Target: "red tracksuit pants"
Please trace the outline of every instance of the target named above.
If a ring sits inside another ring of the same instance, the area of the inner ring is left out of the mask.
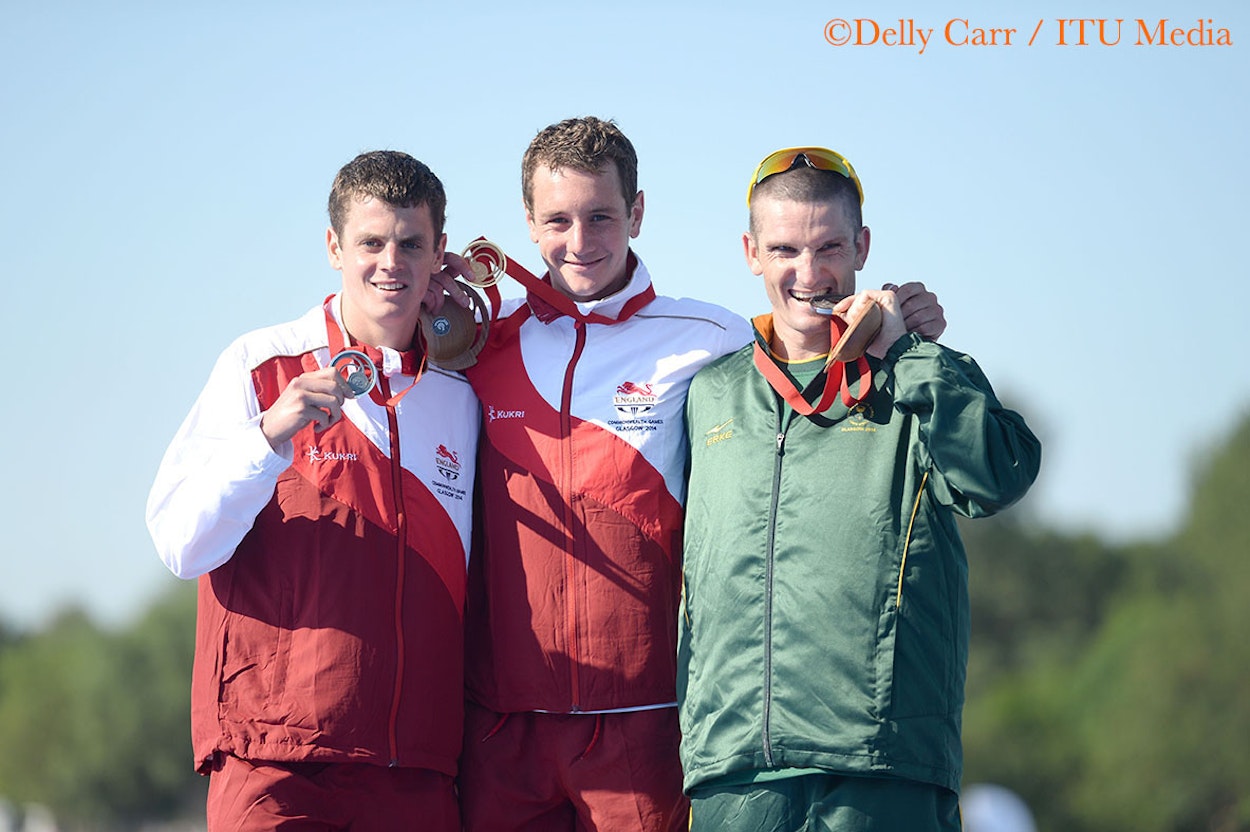
[[[567,714],[517,713],[504,715],[467,703],[466,736],[459,777],[461,812],[466,832],[667,832],[687,829],[690,806],[682,792],[677,709],[673,707],[608,714]]]
[[[399,832],[407,830],[426,832],[459,832],[460,824],[452,777],[438,772],[415,768],[390,768],[368,764],[330,763],[277,763],[226,757],[210,775],[207,809],[208,832],[263,832],[270,829],[285,832],[331,832],[336,829],[357,832]]]

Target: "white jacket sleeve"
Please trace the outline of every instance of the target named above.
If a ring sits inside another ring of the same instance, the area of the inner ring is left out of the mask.
[[[285,454],[275,453],[260,429],[260,411],[241,343],[236,342],[220,356],[206,385],[164,455],[147,501],[146,523],[163,563],[180,579],[201,576],[227,561],[273,494],[278,477],[291,463],[291,445],[284,448]]]

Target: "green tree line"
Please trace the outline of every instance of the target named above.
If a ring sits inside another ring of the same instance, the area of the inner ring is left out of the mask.
[[[1027,800],[1042,832],[1250,832],[1250,493],[1250,423],[1249,419],[1195,471],[1191,508],[1179,532],[1162,540],[1122,545],[1037,528],[1012,515],[962,524],[969,557],[973,634],[964,722],[966,783],[993,782],[1009,787]],[[0,800],[49,806],[65,830],[135,829],[146,823],[202,815],[205,780],[192,772],[189,739],[189,685],[194,635],[194,584],[177,586],[121,632],[99,629],[83,613],[69,610],[38,632],[0,631]]]
[[[191,770],[189,682],[194,648],[195,586],[189,582],[159,600],[133,625],[118,633],[98,628],[80,610],[66,610],[40,632],[22,635],[7,629],[0,634],[0,750],[0,797],[15,806],[40,805],[51,809],[62,829],[89,832],[137,829],[149,822],[202,813],[206,782]]]
[[[969,551],[973,630],[964,730],[966,758],[965,783],[988,781],[1008,786],[1027,800],[1042,830],[1061,832],[1243,832],[1250,829],[1250,515],[1250,420],[1246,420],[1226,443],[1198,467],[1187,518],[1177,534],[1158,542],[1116,547],[1089,537],[1073,538],[1020,527],[1009,518],[965,523],[962,528]]]

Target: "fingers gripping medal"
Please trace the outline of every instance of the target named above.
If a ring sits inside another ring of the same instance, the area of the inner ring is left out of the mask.
[[[334,356],[330,363],[344,379],[353,393],[354,397],[362,396],[370,392],[376,383],[377,369],[373,361],[364,353],[357,350],[346,349]]]
[[[875,302],[866,306],[861,314],[853,320],[849,320],[845,330],[832,347],[826,365],[839,361],[850,362],[862,356],[881,328],[883,319],[880,306]],[[833,307],[846,296],[825,295],[811,299],[810,303],[815,311],[821,314],[833,316]]]
[[[445,303],[438,315],[422,310],[420,322],[430,361],[445,369],[462,370],[474,365],[487,340],[491,314],[482,297],[474,288],[486,290],[497,304],[498,300],[497,290],[492,289],[506,273],[508,261],[499,246],[483,238],[470,242],[462,253],[473,274],[458,284],[469,299],[468,309],[455,303]]]

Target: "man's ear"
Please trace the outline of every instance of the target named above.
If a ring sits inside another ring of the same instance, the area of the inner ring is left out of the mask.
[[[446,251],[447,235],[444,231],[437,244],[434,257],[435,267],[432,273],[436,273],[442,270],[444,257]]]
[[[870,243],[870,230],[867,226],[863,226],[856,241],[856,251],[855,270],[858,271],[863,268],[869,253]]]
[[[523,209],[525,214],[525,218],[530,232],[531,241],[535,243],[539,243],[539,231],[533,214],[529,207],[525,205],[523,200]]]
[[[630,238],[637,238],[640,232],[644,209],[644,194],[641,189],[637,193],[629,211],[630,215]]]
[[[759,258],[759,252],[757,243],[752,234],[748,231],[743,233],[743,241],[744,255],[748,266],[754,275],[762,275],[763,271],[763,265]]]
[[[336,233],[331,226],[326,233],[326,242],[328,258],[331,266],[337,270],[342,270],[343,261],[341,247]]]

